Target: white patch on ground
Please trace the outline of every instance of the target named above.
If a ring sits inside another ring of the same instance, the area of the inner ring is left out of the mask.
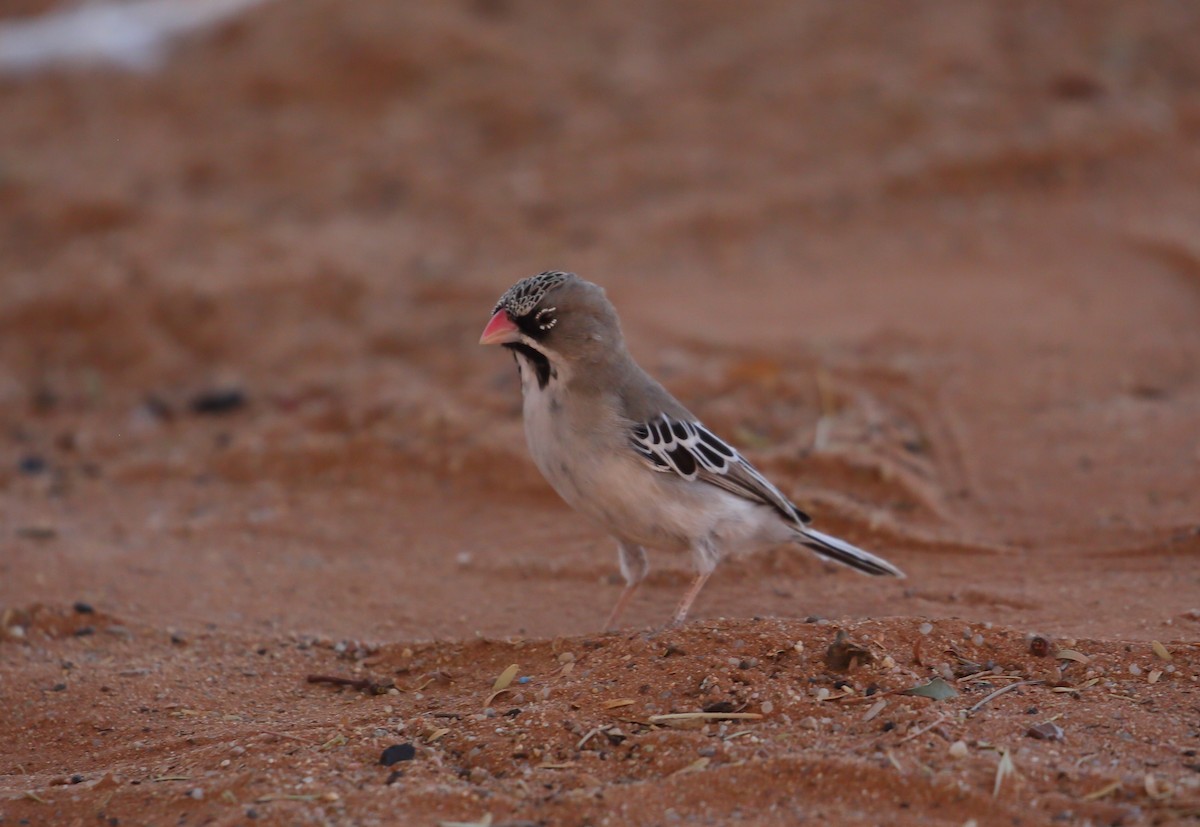
[[[133,70],[150,70],[161,63],[172,40],[190,32],[217,24],[259,4],[265,0],[132,0],[128,2],[106,0],[63,9],[39,17],[0,22],[0,73],[25,73],[58,66],[112,65]]]

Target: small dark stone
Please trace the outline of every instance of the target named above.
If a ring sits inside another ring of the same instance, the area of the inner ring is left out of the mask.
[[[518,716],[523,711],[519,708],[512,708],[504,713],[505,716],[512,718]]]
[[[891,732],[896,728],[896,724],[892,721],[886,721],[881,728],[883,732]]]
[[[79,637],[90,636],[95,633],[95,627],[88,625],[77,629],[73,632],[74,636]]]
[[[85,776],[79,774],[75,774],[70,777],[70,784],[79,784],[85,780]]]
[[[1035,715],[1039,713],[1039,708],[1035,706],[1031,706],[1026,709],[1025,714],[1030,715]]]
[[[83,601],[76,601],[73,606],[74,611],[79,614],[94,614],[95,611],[92,605]]]
[[[193,412],[198,414],[213,415],[226,414],[237,410],[245,406],[248,400],[244,392],[239,389],[217,389],[203,392],[193,397],[190,403],[190,407]]]
[[[154,418],[161,420],[168,421],[174,418],[174,412],[168,403],[156,396],[152,395],[148,395],[144,400],[142,404],[142,410],[147,414]]]
[[[415,747],[410,743],[404,743],[390,746],[385,749],[381,755],[380,762],[383,766],[390,766],[403,761],[409,761],[414,759],[416,754]]]
[[[47,470],[48,464],[44,458],[37,455],[26,455],[19,460],[18,467],[22,473],[32,475],[43,473]]]
[[[706,713],[730,713],[734,711],[734,705],[729,701],[717,701],[704,706],[701,710]]]
[[[390,786],[400,779],[404,777],[404,772],[401,770],[394,770],[389,775],[385,782],[386,785]]]
[[[178,633],[172,633],[170,637],[170,642],[175,645],[185,645],[187,642],[187,638],[182,635]]]
[[[1038,635],[1033,637],[1029,643],[1029,649],[1031,654],[1038,657],[1044,657],[1050,654],[1051,647],[1050,642],[1046,637]]]
[[[1025,733],[1027,737],[1043,740],[1062,741],[1065,736],[1063,729],[1057,725],[1051,722],[1045,722],[1029,727]]]
[[[67,685],[64,683],[57,683],[52,687],[51,691],[58,692],[64,691],[67,689]]]
[[[256,809],[251,808],[246,811],[246,816],[248,819],[255,820],[259,818],[259,814]]]

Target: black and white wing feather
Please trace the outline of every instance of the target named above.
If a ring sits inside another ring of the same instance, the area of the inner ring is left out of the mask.
[[[771,506],[796,527],[798,542],[827,558],[868,574],[904,577],[903,572],[889,562],[844,541],[809,528],[811,518],[792,503],[735,450],[714,435],[698,422],[677,420],[662,414],[655,418],[633,426],[630,435],[631,445],[653,471],[673,473],[689,481],[696,480],[718,486],[744,498]]]
[[[633,448],[653,470],[665,473],[672,472],[687,480],[698,480],[715,485],[747,499],[763,503],[777,510],[788,520],[802,527],[812,520],[793,504],[734,449],[697,422],[673,419],[664,413],[655,418],[632,426],[630,440]]]

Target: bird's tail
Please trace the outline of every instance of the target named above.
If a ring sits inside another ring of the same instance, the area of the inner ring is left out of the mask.
[[[824,557],[870,575],[883,576],[906,577],[901,570],[889,562],[839,539],[806,527],[798,532],[797,541]]]

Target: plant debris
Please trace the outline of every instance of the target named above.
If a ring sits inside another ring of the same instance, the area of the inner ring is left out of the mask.
[[[874,656],[869,650],[857,643],[851,641],[843,630],[838,630],[834,641],[828,648],[825,655],[825,662],[828,668],[835,671],[847,671],[872,662]]]
[[[500,695],[506,692],[510,691],[510,686],[517,675],[519,670],[519,665],[515,663],[508,666],[496,679],[493,684],[491,693],[487,698],[484,704],[485,708],[490,707],[493,701]],[[569,661],[564,664],[564,668],[572,664],[574,661]]]
[[[926,683],[903,690],[898,694],[930,698],[934,700],[945,700],[959,695],[957,689],[940,677],[936,677]]]
[[[1021,680],[998,689],[986,696],[967,710],[967,716],[971,715],[996,698],[1008,692],[1024,686],[1040,685],[1045,682],[1041,680]]]
[[[389,690],[395,688],[394,681],[378,682],[368,678],[354,679],[336,676],[309,674],[305,680],[310,684],[326,684],[355,689],[377,695],[387,694]]]
[[[1090,662],[1090,658],[1086,655],[1074,650],[1068,649],[1062,649],[1056,653],[1056,659],[1061,660],[1071,660],[1082,664],[1086,664]]]
[[[1001,749],[1000,759],[997,766],[993,789],[993,798],[998,796],[1005,780],[1011,775],[1015,773],[1015,766],[1012,760],[1010,753],[1007,749]]]
[[[1173,662],[1173,657],[1167,648],[1160,642],[1155,640],[1151,642],[1152,650],[1157,657],[1162,660],[1168,662]]]
[[[719,712],[689,712],[685,713],[674,713],[654,715],[649,716],[648,720],[653,723],[668,723],[678,721],[701,720],[756,720],[764,718],[762,714],[754,713]]]

